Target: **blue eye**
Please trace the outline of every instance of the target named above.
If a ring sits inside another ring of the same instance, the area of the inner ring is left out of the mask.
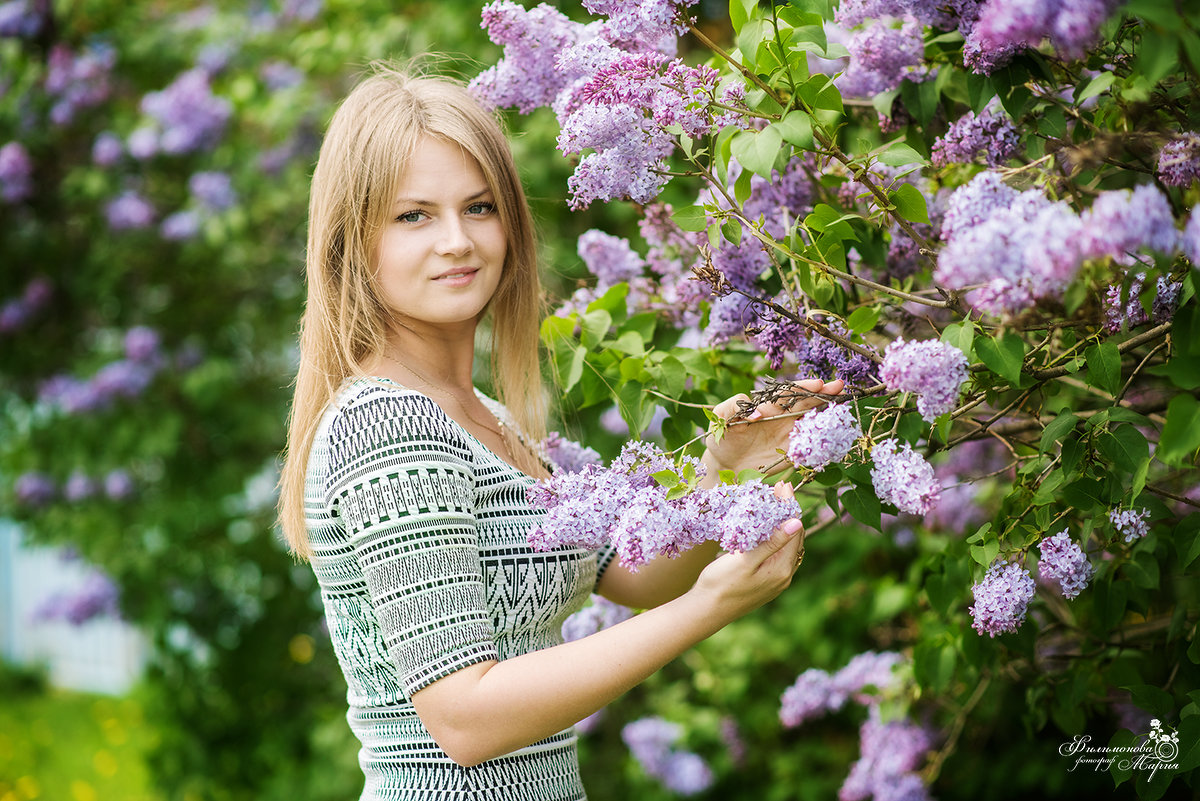
[[[396,219],[397,222],[412,223],[420,222],[425,212],[417,211],[411,211],[400,215]]]
[[[478,202],[480,203],[475,203],[468,207],[468,213],[479,215],[486,215],[495,211],[495,204],[488,202]]]

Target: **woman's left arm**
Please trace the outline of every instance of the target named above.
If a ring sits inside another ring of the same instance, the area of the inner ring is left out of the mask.
[[[797,414],[824,404],[824,400],[808,398],[795,403],[788,411],[773,403],[760,404],[746,419],[747,423],[728,426],[719,443],[711,434],[707,439],[702,461],[708,471],[698,486],[707,488],[720,484],[719,473],[724,470],[739,472],[750,468],[765,473],[777,473],[787,465],[780,461],[779,449],[786,448],[787,438]],[[716,542],[706,542],[674,558],[660,556],[635,572],[614,563],[606,569],[597,587],[598,593],[611,601],[635,608],[652,608],[679,597],[693,586],[699,574],[721,551]],[[825,395],[838,395],[845,384],[841,381],[825,382],[819,379],[808,379],[797,384],[801,389]],[[737,411],[739,402],[751,400],[748,395],[741,394],[723,401],[714,408],[714,413],[723,420],[730,420]]]

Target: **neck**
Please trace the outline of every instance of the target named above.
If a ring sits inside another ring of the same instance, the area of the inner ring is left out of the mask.
[[[388,338],[386,358],[406,368],[414,376],[442,389],[460,392],[473,392],[474,339],[474,324],[453,336],[448,336],[444,332],[430,333],[396,327]]]

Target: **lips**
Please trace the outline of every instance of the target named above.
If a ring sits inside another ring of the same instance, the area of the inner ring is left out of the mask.
[[[452,286],[461,286],[470,283],[479,270],[479,268],[457,268],[447,271],[435,277],[433,281]]]

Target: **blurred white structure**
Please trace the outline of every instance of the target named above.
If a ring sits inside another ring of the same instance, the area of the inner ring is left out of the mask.
[[[44,668],[50,683],[57,687],[116,695],[125,693],[141,677],[149,644],[143,634],[125,622],[110,618],[97,618],[78,626],[62,621],[38,621],[33,618],[36,610],[52,596],[79,590],[89,573],[87,566],[64,558],[61,550],[23,544],[20,528],[14,523],[0,519],[0,658],[14,664]]]

